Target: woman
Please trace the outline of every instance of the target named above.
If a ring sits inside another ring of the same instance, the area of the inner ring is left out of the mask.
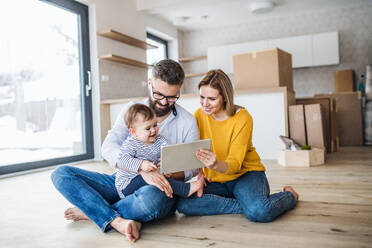
[[[201,107],[194,114],[197,120],[201,139],[212,138],[212,151],[200,150],[196,153],[197,158],[204,164],[203,173],[208,182],[204,190],[204,195],[200,198],[194,198],[180,199],[177,206],[179,212],[189,215],[202,215],[243,213],[250,221],[265,222],[270,222],[283,213],[295,207],[298,195],[291,186],[285,186],[282,192],[270,195],[268,182],[265,173],[265,169],[252,144],[252,137],[253,121],[251,116],[243,107],[234,105],[232,84],[227,75],[222,70],[212,70],[207,73],[199,84],[200,101]]]

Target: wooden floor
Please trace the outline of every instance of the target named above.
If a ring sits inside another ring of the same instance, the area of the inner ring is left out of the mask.
[[[63,210],[71,205],[56,192],[49,178],[51,170],[0,180],[0,247],[153,247],[279,247],[372,247],[372,147],[349,147],[328,156],[326,165],[310,168],[291,169],[279,167],[275,162],[264,161],[272,192],[278,192],[286,184],[293,185],[300,195],[300,201],[295,209],[287,213],[271,223],[251,223],[241,215],[190,217],[178,215],[156,222],[144,225],[141,239],[132,245],[116,232],[104,234],[90,221],[71,223],[63,220]],[[106,163],[89,163],[78,167],[109,173],[111,170]]]

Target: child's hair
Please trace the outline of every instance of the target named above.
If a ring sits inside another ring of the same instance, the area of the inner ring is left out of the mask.
[[[136,120],[139,114],[142,115],[142,116],[145,121],[153,119],[155,117],[155,113],[152,109],[145,105],[141,104],[135,104],[131,106],[130,107],[125,114],[124,119],[125,123],[129,129],[130,128],[133,127],[133,124]]]

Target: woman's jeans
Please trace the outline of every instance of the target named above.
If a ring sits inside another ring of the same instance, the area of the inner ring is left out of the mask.
[[[179,198],[177,205],[177,210],[181,213],[188,215],[195,215],[199,216],[204,215],[231,214],[244,214],[248,220],[259,222],[270,222],[285,212],[292,209],[296,206],[296,201],[291,192],[281,192],[270,195],[270,191],[265,172],[255,171],[251,171],[232,181],[224,183],[209,183],[204,190],[204,195],[200,198],[195,197],[187,198]]]
[[[109,224],[111,221],[120,216],[124,218],[142,222],[146,222],[162,218],[172,214],[175,210],[175,202],[174,198],[169,198],[161,191],[157,188],[151,185],[143,186],[132,194],[121,200],[115,187],[115,175],[110,175],[89,171],[74,167],[68,166],[60,166],[52,173],[51,178],[57,190],[69,201],[83,212],[100,227],[101,230],[105,232],[112,228]]]

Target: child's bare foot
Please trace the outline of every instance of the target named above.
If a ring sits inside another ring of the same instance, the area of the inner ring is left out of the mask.
[[[198,180],[190,183],[190,190],[188,196],[188,197],[195,193],[195,192],[199,192],[197,194],[200,198],[203,192],[204,182],[203,177],[199,177]]]
[[[141,227],[141,223],[133,220],[127,220],[121,217],[116,217],[110,224],[111,226],[120,233],[126,236],[131,243],[134,243],[139,237]]]
[[[298,201],[299,197],[298,193],[294,190],[292,186],[285,186],[283,189],[284,192],[288,191],[291,192],[294,197],[295,197],[296,201]]]
[[[71,220],[75,222],[75,221],[84,220],[90,220],[80,209],[76,207],[72,207],[65,210],[64,215],[64,216],[67,220]]]
[[[198,198],[202,197],[204,188],[204,185],[201,185],[203,186],[198,189],[200,190],[197,190],[197,196]]]

